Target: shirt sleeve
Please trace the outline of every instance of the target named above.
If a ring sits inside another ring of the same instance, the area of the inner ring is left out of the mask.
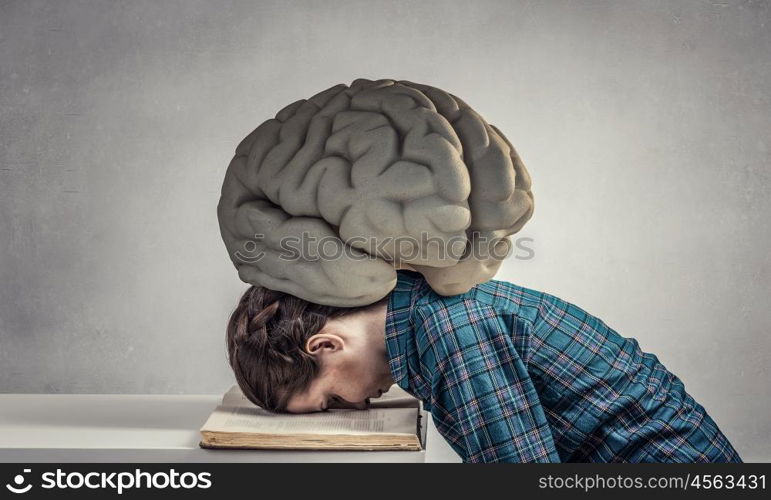
[[[683,381],[667,369],[653,353],[643,351],[636,339],[622,336],[602,320],[577,305],[544,292],[533,325],[528,367],[544,406],[559,414],[560,418],[552,421],[552,432],[565,462],[740,462],[741,458],[706,410],[685,389]]]
[[[506,326],[489,306],[477,303],[470,312],[465,304],[453,308],[439,307],[429,310],[418,310],[416,321],[416,340],[419,347],[420,364],[424,379],[430,382],[429,408],[438,431],[465,462],[559,462],[560,458],[556,450],[550,428],[532,381],[524,363],[514,346]]]

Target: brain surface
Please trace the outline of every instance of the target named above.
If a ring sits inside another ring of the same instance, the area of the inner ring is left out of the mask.
[[[408,81],[356,79],[350,86],[340,84],[287,106],[259,126],[239,144],[226,173],[217,212],[222,238],[242,281],[281,291],[321,304],[351,307],[374,303],[395,287],[397,268],[420,272],[439,295],[455,295],[493,277],[512,246],[508,237],[518,231],[531,218],[534,208],[530,176],[512,145],[498,129],[487,122],[458,97],[437,88]]]

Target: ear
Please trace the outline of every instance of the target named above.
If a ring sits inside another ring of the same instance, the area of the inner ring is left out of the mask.
[[[309,338],[306,342],[305,351],[312,355],[326,354],[339,351],[344,348],[344,343],[343,338],[335,334],[327,333],[317,333]]]

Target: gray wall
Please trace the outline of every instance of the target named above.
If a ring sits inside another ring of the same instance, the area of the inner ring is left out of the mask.
[[[532,174],[536,204],[533,218],[517,236],[534,238],[535,259],[506,261],[498,277],[555,294],[588,310],[659,357],[715,419],[746,460],[771,460],[771,312],[769,304],[771,179],[770,169],[771,27],[768,2],[597,2],[426,1],[348,2],[76,2],[4,1],[0,11],[0,392],[216,393],[233,380],[225,363],[223,326],[242,289],[219,236],[215,209],[224,172],[239,139],[286,104],[357,77],[406,79],[441,87],[463,98],[512,140]]]

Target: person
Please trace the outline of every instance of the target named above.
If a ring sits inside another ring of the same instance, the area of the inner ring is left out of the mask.
[[[636,339],[623,337],[601,320],[576,305],[552,295],[504,281],[490,280],[455,296],[439,296],[418,272],[398,269],[396,287],[382,299],[365,307],[341,308],[310,303],[286,293],[253,286],[244,293],[226,328],[228,359],[240,388],[251,402],[270,411],[296,413],[323,411],[332,408],[365,408],[395,383],[422,401],[440,433],[465,462],[742,462],[741,458],[706,410],[687,393],[681,380],[665,368],[655,355],[642,351]]]

